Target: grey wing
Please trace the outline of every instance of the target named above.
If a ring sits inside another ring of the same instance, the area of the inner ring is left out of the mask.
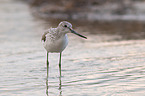
[[[46,30],[43,34],[41,40],[43,40],[45,43],[46,39],[46,34],[50,33],[49,32],[49,30]]]

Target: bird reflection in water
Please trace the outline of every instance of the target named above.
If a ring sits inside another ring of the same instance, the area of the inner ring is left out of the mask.
[[[59,90],[59,96],[62,96],[62,82],[61,82],[61,76],[59,77],[59,88],[58,89]],[[48,73],[47,73],[47,78],[46,78],[46,95],[49,96],[49,91],[48,88],[49,88],[49,85],[48,85]],[[61,71],[61,70],[60,70]],[[60,73],[61,73],[61,72]]]

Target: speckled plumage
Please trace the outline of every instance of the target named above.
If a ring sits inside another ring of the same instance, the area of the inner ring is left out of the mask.
[[[43,34],[45,34],[45,37],[42,38],[45,38],[44,41],[43,45],[44,47],[47,51],[48,52],[62,52],[66,47],[68,43],[68,39],[67,34],[64,34],[58,31],[57,28],[52,28],[48,29],[48,32]]]
[[[66,47],[68,44],[68,40],[67,33],[73,33],[81,37],[86,38],[86,37],[75,32],[72,28],[72,27],[71,23],[70,23],[66,21],[62,21],[64,22],[60,22],[57,28],[51,28],[45,31],[43,35],[42,36],[42,40],[44,41],[43,45],[46,50],[48,53],[51,52],[59,52],[59,53],[63,51]]]

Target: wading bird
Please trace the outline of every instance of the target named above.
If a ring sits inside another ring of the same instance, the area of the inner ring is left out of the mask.
[[[43,45],[47,52],[47,77],[48,79],[49,64],[48,57],[49,53],[55,53],[53,52],[57,53],[60,53],[59,65],[60,79],[61,77],[61,58],[62,52],[66,47],[68,44],[68,40],[67,33],[73,33],[83,38],[87,39],[88,38],[76,32],[72,29],[72,24],[66,21],[61,21],[63,22],[60,22],[57,28],[51,28],[44,32],[44,34],[42,36],[42,40],[44,41]]]

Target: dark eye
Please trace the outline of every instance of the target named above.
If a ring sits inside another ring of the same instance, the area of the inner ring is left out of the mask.
[[[67,27],[67,25],[64,25],[64,27]]]

